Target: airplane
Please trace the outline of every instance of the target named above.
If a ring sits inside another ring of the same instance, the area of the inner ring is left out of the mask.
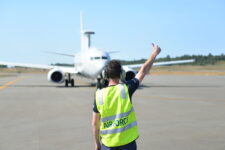
[[[74,55],[58,53],[52,52],[52,53],[65,56],[74,57],[74,67],[68,67],[48,65],[28,64],[22,63],[8,62],[0,61],[0,64],[3,65],[23,67],[31,68],[44,69],[49,70],[47,76],[48,81],[55,83],[64,83],[67,88],[70,84],[73,88],[75,85],[74,78],[71,76],[76,75],[96,80],[97,78],[97,82],[96,84],[97,88],[101,88],[107,85],[107,80],[104,78],[103,73],[104,68],[111,59],[110,54],[115,52],[107,52],[99,49],[91,45],[91,35],[95,34],[95,32],[93,31],[88,31],[83,29],[83,23],[82,14],[80,17],[80,28],[81,46],[81,50],[75,54]],[[134,65],[126,65],[122,66],[123,69],[125,73],[124,77],[122,81],[130,80],[135,77],[135,76],[137,72],[133,69],[139,67],[143,64],[136,64]],[[154,63],[153,66],[169,65],[173,64],[190,63],[195,61],[191,59],[189,60],[184,60],[164,62]]]

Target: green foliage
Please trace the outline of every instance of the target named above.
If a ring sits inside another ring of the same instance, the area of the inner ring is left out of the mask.
[[[139,60],[135,60],[131,61],[125,60],[119,60],[123,66],[124,65],[137,64],[141,64],[145,62],[147,60],[145,59],[141,59]]]
[[[203,55],[185,55],[177,57],[170,57],[168,54],[167,56],[163,58],[159,58],[155,60],[155,62],[159,62],[170,61],[180,60],[195,59],[195,62],[191,63],[193,65],[212,65],[216,64],[216,63],[221,61],[225,61],[225,56],[224,54],[218,55],[213,56],[210,52],[209,54],[205,56]],[[122,62],[120,63],[124,65],[133,64],[141,64],[145,62],[147,60],[145,59],[142,59],[138,60],[133,60],[129,61],[119,60]],[[188,64],[179,64],[182,65],[190,65],[190,63]]]
[[[193,65],[212,65],[216,64],[216,63],[221,61],[225,61],[225,56],[223,54],[219,55],[217,55],[213,56],[210,52],[207,56],[201,55],[187,55],[180,57],[176,57],[176,59],[180,59],[179,58],[182,60],[183,59],[195,59],[195,63],[194,61]]]
[[[7,65],[0,65],[0,68],[7,68]]]

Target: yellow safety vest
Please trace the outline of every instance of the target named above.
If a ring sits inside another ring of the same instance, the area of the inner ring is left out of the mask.
[[[100,134],[101,140],[103,144],[109,147],[115,147],[125,145],[133,141],[138,138],[138,134],[137,123],[135,114],[134,109],[131,103],[129,95],[127,86],[124,84],[119,84],[115,86],[110,86],[106,88],[100,89],[102,90],[97,90],[96,95],[96,102],[97,108],[101,116],[100,123]]]

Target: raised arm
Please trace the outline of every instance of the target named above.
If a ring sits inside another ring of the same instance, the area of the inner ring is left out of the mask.
[[[141,83],[144,78],[146,74],[148,74],[152,66],[153,62],[158,54],[161,52],[161,48],[159,46],[152,43],[152,49],[153,49],[152,53],[148,59],[142,66],[139,71],[136,75],[135,77],[139,80],[139,83]]]

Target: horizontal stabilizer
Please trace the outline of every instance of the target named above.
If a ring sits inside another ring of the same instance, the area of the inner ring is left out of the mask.
[[[121,51],[110,51],[107,53],[111,54],[115,53],[119,53]]]
[[[75,57],[75,55],[71,54],[60,53],[56,52],[47,51],[43,51],[43,52],[51,54],[61,55],[71,57]]]

